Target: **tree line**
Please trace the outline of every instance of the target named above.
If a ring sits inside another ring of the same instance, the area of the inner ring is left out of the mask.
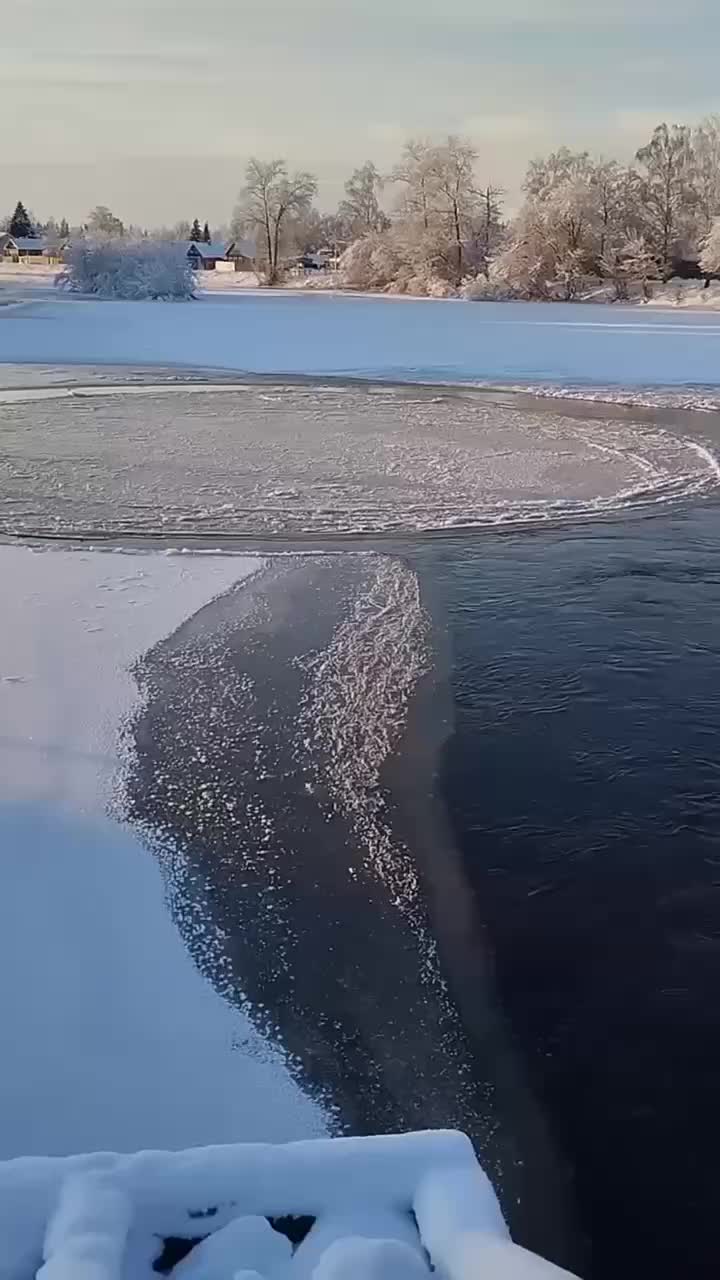
[[[630,165],[563,147],[530,163],[524,180],[522,205],[514,216],[506,219],[501,188],[478,176],[478,152],[470,140],[452,136],[440,142],[409,140],[393,168],[383,176],[370,161],[354,172],[345,185],[345,196],[334,214],[321,214],[315,209],[316,177],[304,171],[289,173],[283,161],[249,161],[233,225],[258,233],[270,283],[277,279],[285,250],[340,246],[342,281],[349,286],[415,292],[452,291],[471,279],[488,296],[575,297],[589,276],[610,282],[617,298],[625,297],[632,281],[647,287],[651,280],[669,278],[680,262],[707,276],[720,272],[720,116],[712,116],[695,127],[659,124]]]
[[[154,238],[212,244],[212,234],[207,220],[202,228],[197,217],[191,222],[180,221],[170,230],[164,228],[162,233],[131,225],[127,227],[107,206],[99,205],[92,210],[83,224],[72,228],[65,217],[58,222],[53,217],[45,222],[37,220],[29,213],[22,201],[18,201],[12,215],[0,224],[13,238],[38,238],[64,240],[74,237],[87,235],[105,238],[120,238],[139,239]]]
[[[524,180],[522,207],[511,217],[506,216],[503,191],[479,172],[479,154],[471,140],[453,135],[442,140],[410,139],[393,166],[382,174],[371,160],[354,170],[345,184],[343,197],[332,213],[317,209],[317,176],[306,170],[290,170],[282,159],[249,159],[231,225],[217,232],[219,238],[253,237],[259,266],[269,284],[275,284],[292,258],[326,249],[339,260],[343,283],[351,287],[417,292],[451,292],[473,281],[477,296],[576,297],[590,276],[610,283],[617,298],[626,297],[630,284],[669,277],[679,262],[696,262],[698,275],[720,273],[720,116],[711,116],[695,126],[659,124],[630,164],[563,147],[530,163]],[[96,207],[81,230],[105,236],[147,236],[145,229],[127,227],[105,206]],[[157,239],[211,240],[210,229],[196,219],[150,233]]]
[[[588,275],[611,281],[617,298],[626,297],[630,281],[639,281],[646,287],[650,280],[670,278],[676,270],[697,266],[697,274],[710,276],[720,270],[717,220],[720,215],[720,117],[714,115],[695,127],[660,124],[629,166],[564,148],[530,164],[524,183],[524,204],[507,228],[489,274],[496,284],[524,296],[545,297],[550,285],[560,285],[566,297],[573,298]]]

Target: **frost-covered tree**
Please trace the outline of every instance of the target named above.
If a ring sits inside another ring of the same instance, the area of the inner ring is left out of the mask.
[[[569,177],[557,185],[541,202],[547,233],[551,238],[558,260],[569,254],[574,255],[578,263],[583,262],[586,270],[590,269],[596,246],[597,232],[597,206],[594,189],[591,182],[581,177]]]
[[[601,217],[600,210],[600,186],[595,168],[588,152],[573,152],[565,146],[545,157],[535,159],[530,163],[524,184],[524,188],[544,226],[544,232],[550,241],[549,247],[555,259],[555,271],[574,278],[581,269],[589,270],[599,246]]]
[[[74,291],[110,298],[131,299],[186,299],[193,296],[194,278],[184,246],[146,239],[138,242],[104,236],[99,239],[81,239],[71,248],[65,272],[59,279],[60,284]]]
[[[631,233],[640,234],[643,222],[642,185],[640,177],[635,170],[621,166],[615,160],[601,160],[593,164],[590,181],[593,191],[597,236],[597,261],[602,272],[602,262],[608,252],[624,244]]]
[[[702,271],[708,275],[720,273],[720,217],[716,217],[713,221],[709,230],[703,240],[701,248],[700,263]]]
[[[543,297],[559,291],[566,300],[578,296],[587,278],[601,274],[616,282],[618,297],[625,287],[624,263],[628,244],[642,233],[646,217],[643,201],[644,186],[638,173],[611,160],[595,159],[586,151],[573,151],[563,146],[546,157],[531,161],[525,181],[526,202],[509,230],[502,251],[496,255],[492,274],[496,282],[500,275],[515,294]]]
[[[502,241],[504,230],[502,218],[502,189],[488,185],[480,191],[480,203],[475,238],[478,254],[478,267],[486,277],[489,277],[489,269],[493,257],[498,250]]]
[[[507,244],[495,258],[491,273],[497,282],[503,282],[509,293],[517,296],[543,298],[549,296],[549,285],[555,278],[558,260],[557,246],[551,242],[548,233],[545,207],[539,197],[531,196],[526,201],[509,229]]]
[[[13,237],[20,238],[29,238],[34,236],[35,230],[31,219],[25,207],[21,201],[18,201],[8,226],[8,231]]]
[[[630,233],[623,240],[608,246],[601,260],[601,266],[604,277],[613,283],[616,301],[626,301],[630,295],[631,284],[640,284],[645,298],[649,296],[650,282],[658,279],[658,265],[656,256],[642,235]]]
[[[245,173],[245,183],[241,191],[233,227],[247,229],[260,233],[266,258],[266,279],[270,285],[278,280],[282,236],[286,225],[294,218],[307,214],[317,190],[317,182],[312,174],[301,170],[289,175],[284,160],[262,161],[253,157],[248,163]]]
[[[340,274],[342,282],[349,288],[366,289],[385,289],[396,279],[403,265],[403,260],[393,239],[385,233],[371,233],[354,241],[340,258]]]
[[[658,279],[659,273],[656,253],[643,236],[631,236],[624,247],[623,253],[628,278],[639,282],[647,299],[650,295],[650,282]]]
[[[430,251],[407,237],[405,229],[393,226],[389,231],[374,233],[353,242],[340,258],[340,280],[348,288],[381,290],[394,293],[407,293],[428,296],[448,296],[453,290],[442,273],[441,264],[433,260]]]
[[[286,224],[285,239],[291,252],[298,255],[312,254],[322,249],[329,249],[338,254],[348,247],[349,241],[346,228],[337,214],[323,214],[313,206],[305,212],[294,216]]]
[[[398,186],[400,194],[395,221],[396,228],[414,248],[421,267],[458,285],[467,272],[488,271],[491,256],[498,250],[502,238],[501,191],[490,183],[480,187],[476,177],[477,152],[469,140],[450,135],[442,144],[419,139],[409,141],[404,148],[400,161],[391,172],[389,179]]]
[[[64,216],[60,222],[58,230],[59,237],[62,239],[67,239],[70,234],[70,228],[67,220]]]
[[[86,230],[93,236],[122,237],[125,233],[124,223],[112,213],[108,207],[99,205],[94,208],[88,216]]]
[[[475,178],[476,150],[469,142],[452,134],[443,144],[434,148],[431,173],[434,193],[435,215],[444,230],[450,247],[449,264],[456,283],[460,284],[464,273],[466,253],[466,242],[471,240],[480,215],[482,197]]]
[[[720,115],[713,115],[703,120],[692,133],[693,165],[693,181],[697,203],[698,239],[705,237],[713,224],[713,220],[720,215]]]
[[[524,191],[529,197],[543,199],[559,187],[571,182],[583,181],[589,183],[592,172],[592,163],[588,152],[575,152],[564,146],[546,157],[536,158],[530,162],[523,186]]]
[[[637,159],[644,169],[643,195],[647,240],[664,272],[669,269],[676,244],[687,228],[689,216],[697,199],[693,187],[694,167],[694,156],[691,130],[687,127],[662,123],[656,127],[649,143],[637,152]]]
[[[338,217],[345,230],[348,240],[389,229],[390,221],[380,206],[378,198],[383,186],[383,180],[372,161],[368,161],[355,170],[345,184],[345,196],[338,208]]]
[[[569,162],[570,152],[557,153],[568,163],[557,164],[553,155],[548,162],[533,161],[526,186],[530,194],[510,229],[507,246],[498,259],[498,268],[515,292],[529,296],[545,297],[554,281],[559,284],[566,299],[576,297],[585,276],[594,268],[597,244],[597,209],[590,177],[591,169],[586,156],[581,156],[582,168]]]
[[[404,145],[401,159],[390,174],[390,181],[401,185],[403,189],[399,211],[400,219],[410,222],[419,221],[424,231],[428,231],[435,211],[434,198],[435,183],[434,148],[432,143],[427,140],[411,139]]]
[[[202,241],[202,231],[200,227],[199,221],[196,217],[193,221],[188,238],[190,242],[199,243]]]

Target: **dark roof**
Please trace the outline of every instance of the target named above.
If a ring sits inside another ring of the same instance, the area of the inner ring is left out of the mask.
[[[43,240],[38,237],[17,237],[8,235],[5,241],[6,246],[13,245],[18,251],[32,251],[43,252],[45,247]]]
[[[221,260],[225,258],[227,253],[227,248],[224,244],[216,242],[209,243],[197,242],[190,242],[188,245],[188,253],[194,250],[204,259]]]
[[[228,254],[234,256],[240,256],[250,259],[254,259],[256,255],[256,246],[255,241],[249,238],[239,238],[231,243],[228,247]]]

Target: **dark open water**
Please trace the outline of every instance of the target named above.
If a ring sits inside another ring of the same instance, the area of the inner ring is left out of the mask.
[[[595,1280],[716,1275],[720,1049],[720,697],[720,505],[708,499],[686,508],[536,532],[426,537],[379,551],[279,558],[256,584],[209,606],[139,664],[145,707],[134,727],[138,761],[128,789],[130,818],[185,857],[190,874],[178,883],[178,919],[190,897],[221,924],[238,987],[294,1054],[306,1082],[333,1097],[342,1126],[356,1132],[451,1124],[469,1131],[497,1185],[517,1239]],[[381,779],[366,776],[367,756],[386,719],[405,723]],[[406,708],[403,680],[416,655],[423,654],[419,696]],[[416,611],[415,574],[429,624]]]
[[[591,1243],[592,1276],[716,1276],[720,1065],[720,615],[719,508],[705,505],[694,510],[561,532],[477,539],[422,549],[417,560],[445,597],[455,724],[444,753],[442,789],[488,941],[501,1006],[555,1140],[573,1167],[579,1219]]]

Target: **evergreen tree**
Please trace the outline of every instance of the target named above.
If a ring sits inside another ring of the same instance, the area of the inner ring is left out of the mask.
[[[59,227],[58,233],[61,239],[69,238],[70,230],[68,222],[66,218],[62,218]]]
[[[193,222],[189,238],[191,242],[199,243],[203,241],[203,237],[198,219],[196,217]]]
[[[9,225],[9,231],[10,235],[16,238],[24,238],[33,237],[34,233],[33,225],[25,208],[21,201],[18,202]]]
[[[212,240],[211,234],[208,222],[206,221],[204,225],[202,236],[203,242],[207,244],[211,244]]]

